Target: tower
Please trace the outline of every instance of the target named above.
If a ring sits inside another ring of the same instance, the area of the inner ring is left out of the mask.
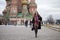
[[[21,0],[18,0],[17,3],[17,9],[18,13],[17,14],[17,18],[21,18],[22,16],[22,4]]]
[[[17,0],[11,0],[11,6],[10,13],[10,17],[16,17],[18,12],[17,7]]]
[[[4,21],[3,19],[4,23],[5,24],[6,24],[9,18],[10,10],[11,4],[11,0],[6,0],[6,7],[3,12]]]
[[[22,14],[23,16],[22,17],[26,18],[24,17],[28,16],[29,12],[28,14],[28,5],[27,7],[28,3],[28,0],[21,0],[22,4]]]
[[[33,17],[34,14],[37,10],[37,3],[36,5],[35,0],[30,0],[29,6],[29,10]]]
[[[4,18],[7,19],[9,18],[10,9],[11,5],[11,0],[6,0],[6,7],[3,12]]]
[[[21,0],[18,0],[17,4],[18,3],[17,5],[18,7],[18,13],[21,13],[22,11],[22,5]]]

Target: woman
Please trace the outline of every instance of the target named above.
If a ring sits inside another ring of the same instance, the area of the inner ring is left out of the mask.
[[[33,25],[32,31],[33,30],[35,30],[35,37],[37,37],[37,35],[38,29],[42,29],[41,28],[42,17],[37,13],[39,12],[35,13],[32,21]]]

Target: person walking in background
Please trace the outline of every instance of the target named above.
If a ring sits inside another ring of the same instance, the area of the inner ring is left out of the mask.
[[[2,25],[2,21],[0,19],[0,25]]]
[[[25,25],[27,28],[28,24],[28,20],[25,21]]]
[[[30,20],[29,25],[32,26],[32,20]]]
[[[25,20],[21,19],[21,25],[24,25],[24,21]]]
[[[32,30],[35,30],[35,37],[37,37],[38,29],[42,29],[41,28],[42,17],[37,13],[39,12],[35,13],[32,21],[33,25]]]

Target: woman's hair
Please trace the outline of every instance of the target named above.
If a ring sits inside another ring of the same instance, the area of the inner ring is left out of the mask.
[[[37,12],[35,12],[34,17],[35,17],[36,13],[39,18],[40,16],[38,12]]]
[[[34,17],[36,14],[35,12]]]

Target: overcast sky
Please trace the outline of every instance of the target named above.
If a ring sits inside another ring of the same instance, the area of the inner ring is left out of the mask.
[[[49,15],[53,15],[53,18],[56,19],[60,19],[60,0],[36,0],[36,1],[38,8],[39,9],[37,9],[40,14],[43,18],[44,19],[46,19]]]
[[[37,9],[39,13],[43,18],[44,21],[49,15],[53,15],[54,19],[60,19],[60,0],[36,0],[36,1],[38,8]],[[2,12],[4,9],[6,5],[6,4],[5,0],[0,0],[0,14],[2,14]]]
[[[5,0],[0,0],[0,15],[2,15],[2,12],[5,8],[6,4]]]

